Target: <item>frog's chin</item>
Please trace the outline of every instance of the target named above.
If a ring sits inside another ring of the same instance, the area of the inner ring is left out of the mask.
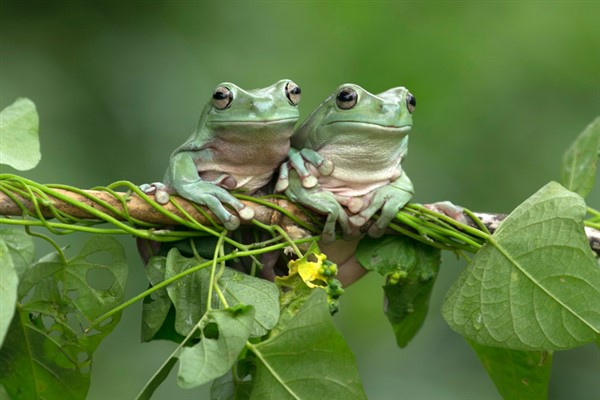
[[[336,121],[325,124],[332,128],[357,131],[355,130],[368,131],[378,131],[390,133],[402,133],[406,134],[412,129],[412,125],[404,125],[382,124],[366,122],[350,121]]]

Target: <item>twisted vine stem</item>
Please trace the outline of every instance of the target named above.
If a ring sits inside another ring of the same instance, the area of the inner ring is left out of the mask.
[[[0,174],[0,224],[44,227],[51,233],[61,235],[77,232],[100,234],[127,234],[145,239],[162,242],[170,242],[198,236],[209,236],[219,237],[224,229],[209,211],[202,207],[174,195],[168,204],[162,206],[131,182],[119,181],[107,186],[84,190],[65,185],[44,185],[13,174]],[[474,253],[486,242],[504,216],[492,214],[464,212],[470,224],[463,224],[445,215],[432,211],[421,205],[409,204],[399,213],[388,229],[441,249],[461,253],[465,252]],[[273,234],[273,243],[281,241],[291,246],[297,255],[301,254],[296,245],[300,239],[318,240],[322,225],[320,218],[304,208],[290,202],[283,196],[275,195],[256,197],[238,195],[237,197],[255,210],[255,220],[248,222]],[[589,208],[590,218],[586,220],[586,230],[592,249],[600,256],[600,212]],[[225,241],[241,251],[247,251],[252,249],[225,236]],[[170,229],[174,224],[190,228],[186,231]],[[107,223],[112,226],[100,226]]]

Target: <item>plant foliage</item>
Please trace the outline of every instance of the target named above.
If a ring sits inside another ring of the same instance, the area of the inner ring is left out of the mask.
[[[94,351],[118,323],[122,309],[143,300],[142,341],[165,339],[175,342],[173,352],[140,392],[138,399],[148,399],[178,364],[177,382],[183,389],[211,383],[211,399],[366,399],[353,354],[333,324],[331,316],[340,306],[339,299],[344,291],[336,277],[339,268],[318,250],[319,236],[310,236],[312,230],[288,212],[287,217],[310,232],[300,239],[292,239],[283,228],[254,221],[252,243],[215,225],[205,226],[191,218],[181,219],[146,197],[134,184],[120,182],[159,211],[185,226],[187,230],[159,230],[123,215],[124,223],[97,208],[69,199],[54,191],[56,186],[39,184],[13,175],[0,175],[0,189],[22,207],[23,218],[0,218],[0,302],[0,394],[15,399],[84,399],[88,391]],[[446,296],[442,312],[448,324],[469,342],[504,399],[546,399],[553,351],[570,349],[591,342],[600,343],[600,269],[584,233],[584,226],[600,230],[600,212],[586,206],[582,197],[591,192],[600,153],[600,119],[596,119],[578,138],[564,156],[560,183],[550,182],[515,209],[493,234],[461,223],[417,205],[407,205],[389,228],[397,234],[377,239],[362,238],[354,256],[364,268],[382,275],[386,314],[400,348],[407,346],[424,324],[440,263],[441,250],[476,253]],[[33,103],[23,99],[2,111],[2,162],[19,169],[32,168],[39,161],[38,120]],[[128,268],[122,248],[110,235],[129,234],[145,240],[150,257],[146,267],[149,288],[128,301],[123,300]],[[29,230],[37,225],[55,233],[87,232],[96,234],[71,258],[50,238]],[[54,208],[52,196],[93,214],[99,221],[83,221]],[[40,236],[54,245],[56,252],[35,261],[33,236]],[[283,251],[284,269],[268,261],[273,253]],[[260,274],[274,271],[287,273],[270,281],[260,278]],[[41,205],[49,207],[57,221],[47,220],[39,210]],[[31,212],[18,200],[19,196],[31,202],[37,212]],[[95,226],[108,221],[114,228]],[[7,226],[22,225],[25,230]],[[271,204],[254,198],[261,205]],[[113,194],[113,186],[104,189]]]

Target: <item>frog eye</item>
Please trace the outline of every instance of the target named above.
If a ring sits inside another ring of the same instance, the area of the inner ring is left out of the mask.
[[[356,105],[358,98],[356,91],[350,88],[343,88],[338,94],[336,100],[337,106],[341,109],[350,109]]]
[[[407,106],[409,113],[412,113],[414,110],[416,106],[416,99],[412,94],[408,93],[406,100]]]
[[[222,110],[227,108],[231,105],[233,98],[233,94],[230,89],[224,86],[220,86],[215,89],[212,96],[212,100],[213,106],[217,109]]]
[[[289,81],[286,85],[285,89],[286,95],[291,105],[296,106],[300,102],[301,96],[301,90],[299,86],[294,83],[295,82]]]

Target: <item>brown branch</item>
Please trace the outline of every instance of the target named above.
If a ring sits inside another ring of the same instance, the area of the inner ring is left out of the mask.
[[[119,220],[127,220],[121,215],[128,214],[131,218],[153,224],[164,225],[178,225],[176,221],[161,213],[137,195],[125,193],[117,193],[118,198],[107,192],[95,190],[86,190],[85,193],[98,200],[98,202],[78,193],[62,189],[53,189],[58,193],[105,213]],[[255,212],[255,219],[266,224],[280,224],[285,216],[276,210],[266,206],[259,206],[255,203],[243,200],[243,203],[252,207]],[[81,208],[72,205],[60,199],[51,197],[52,204],[58,210],[77,218],[91,220],[97,219],[94,215]],[[17,203],[4,193],[0,192],[0,215],[13,216],[21,216],[22,212]],[[178,205],[195,219],[202,224],[209,224],[208,219],[195,208],[194,204],[180,197],[173,196]],[[281,199],[272,199],[270,202],[283,208],[302,221],[310,225],[310,221],[304,213],[291,202]],[[28,211],[35,215],[35,209],[30,199],[15,195]],[[169,203],[163,206],[166,210],[184,219],[188,218],[172,204]],[[41,206],[42,215],[49,218],[54,217],[49,207]],[[120,214],[116,214],[99,204],[99,202],[107,204],[117,210]],[[216,219],[212,213],[205,208],[203,208],[212,218]],[[127,212],[123,206],[122,200],[126,200]],[[148,196],[153,200],[153,196]]]
[[[105,191],[88,190],[84,192],[96,199],[109,205],[122,214],[126,214],[121,200],[126,200],[128,214],[131,218],[158,225],[174,225],[178,223],[161,213],[135,194],[117,193],[118,198]],[[291,220],[275,209],[248,201],[243,201],[246,205],[251,206],[255,212],[255,219],[267,225],[275,224],[285,226],[293,225]],[[56,192],[101,211],[121,221],[126,219],[82,195],[77,193],[62,189],[54,189]],[[92,220],[97,219],[87,211],[56,198],[51,198],[54,207],[68,214],[78,218]],[[21,216],[23,213],[16,202],[4,193],[0,192],[0,215],[11,216]],[[283,199],[270,199],[272,203],[283,208],[297,218],[309,225],[313,224],[303,211],[291,202]],[[180,197],[174,196],[177,204],[199,222],[205,224],[210,223],[202,213],[198,211],[194,204]],[[480,213],[474,213],[481,220],[490,232],[494,232],[506,215],[502,214]],[[585,230],[592,249],[596,254],[600,256],[600,231],[586,227]],[[28,211],[35,215],[35,209],[31,201],[18,195],[14,195]],[[180,218],[188,219],[174,205],[169,203],[163,207]],[[44,217],[53,217],[49,207],[40,206]],[[468,224],[477,227],[472,221]],[[213,215],[207,210],[208,215]],[[241,223],[249,223],[247,220]]]

